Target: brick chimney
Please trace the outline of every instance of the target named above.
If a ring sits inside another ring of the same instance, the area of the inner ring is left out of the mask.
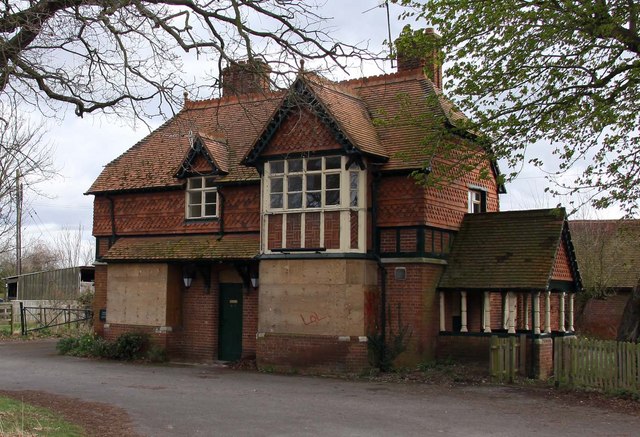
[[[232,63],[222,70],[222,95],[225,96],[246,94],[251,93],[270,92],[270,77],[271,69],[267,63],[258,59],[242,61]]]
[[[436,88],[442,89],[442,65],[443,55],[438,47],[438,43],[441,37],[433,28],[422,29],[413,31],[408,24],[404,28],[401,34],[395,43],[397,54],[397,68],[398,72],[414,69],[422,67],[425,73],[432,81]]]

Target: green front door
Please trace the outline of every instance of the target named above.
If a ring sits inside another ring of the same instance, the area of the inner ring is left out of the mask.
[[[240,359],[242,351],[242,315],[243,311],[242,307],[243,289],[241,284],[220,284],[219,338],[218,359],[226,361],[231,361]]]

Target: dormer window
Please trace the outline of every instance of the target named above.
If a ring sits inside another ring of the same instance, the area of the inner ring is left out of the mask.
[[[478,189],[470,189],[468,195],[468,213],[482,213],[487,211],[486,191]]]
[[[187,180],[186,200],[186,218],[190,219],[207,218],[214,218],[218,217],[218,196],[217,189],[214,183],[214,177],[200,176],[202,177],[192,177]]]

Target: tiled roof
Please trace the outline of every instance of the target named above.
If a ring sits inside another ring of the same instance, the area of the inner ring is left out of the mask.
[[[324,105],[354,146],[364,153],[387,158],[388,154],[380,142],[375,128],[365,103],[351,90],[347,86],[324,80],[315,75],[308,77],[305,81],[313,92]]]
[[[275,93],[246,95],[241,98],[229,97],[205,101],[187,101],[184,108],[174,117],[107,165],[89,189],[88,194],[114,191],[162,188],[179,186],[184,182],[175,177],[175,170],[179,168],[189,148],[189,135],[196,133],[218,139],[222,135],[226,140],[228,148],[228,174],[219,181],[233,181],[258,180],[256,169],[240,165],[239,161],[261,131],[263,126],[281,101],[282,93]]]
[[[279,91],[198,101],[186,101],[182,111],[107,165],[89,189],[88,194],[116,191],[154,189],[180,186],[183,181],[175,177],[175,171],[180,167],[189,147],[189,138],[195,134],[200,135],[218,166],[228,168],[228,174],[220,178],[220,182],[258,180],[259,176],[254,168],[240,163],[284,101],[287,92]],[[310,74],[304,76],[307,83],[353,146],[367,154],[389,158],[382,170],[416,169],[430,159],[421,146],[430,133],[442,127],[447,121],[453,124],[461,115],[453,110],[436,90],[421,69],[335,83]]]
[[[219,240],[217,235],[201,236],[141,237],[119,239],[102,258],[106,261],[137,261],[142,260],[147,261],[214,260],[237,260],[254,258],[259,252],[259,238],[255,236],[237,236],[227,235]]]
[[[537,210],[514,211],[465,215],[460,230],[455,238],[447,266],[439,284],[440,289],[511,291],[524,290],[546,290],[549,283],[558,249],[561,243],[566,219],[564,209],[545,209]]]
[[[445,101],[420,69],[397,73],[353,80],[346,83],[354,88],[370,112],[380,141],[390,159],[384,166],[383,170],[393,170],[407,168],[415,169],[421,167],[430,161],[432,151],[425,151],[425,144],[432,142],[434,134],[438,134],[454,112],[450,104],[444,109],[442,105]]]
[[[636,286],[640,277],[640,220],[571,220],[569,224],[578,261],[581,267],[585,288],[597,287],[607,289],[631,289]]]

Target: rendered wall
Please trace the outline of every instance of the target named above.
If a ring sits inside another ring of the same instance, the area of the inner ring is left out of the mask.
[[[262,260],[260,264],[260,277],[259,332],[272,333],[341,336],[365,336],[365,292],[377,285],[377,267],[374,262],[361,260],[329,259],[299,260]]]
[[[167,326],[167,302],[169,269],[167,264],[110,264],[107,271],[107,323],[150,326]]]

